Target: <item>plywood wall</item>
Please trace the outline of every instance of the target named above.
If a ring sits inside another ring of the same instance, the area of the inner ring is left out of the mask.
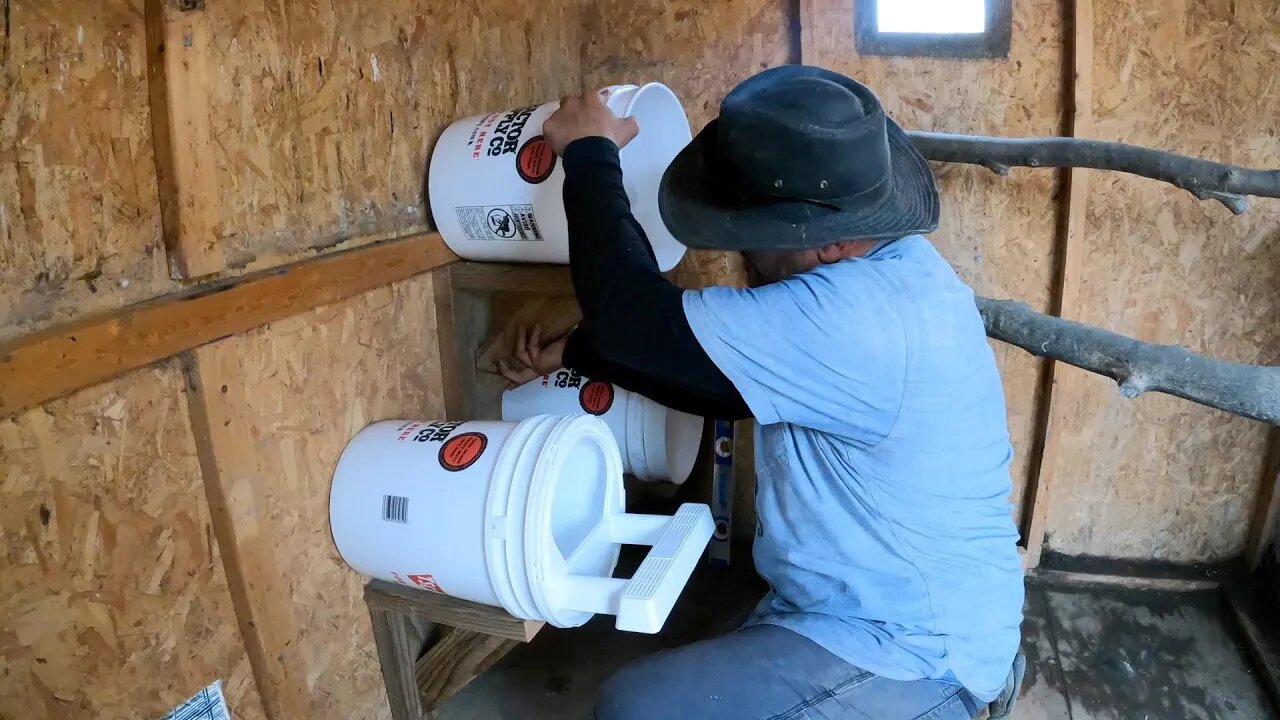
[[[180,373],[171,363],[135,373],[0,421],[0,574],[0,717],[27,720],[129,720],[158,717],[219,677],[236,718],[263,718],[263,710],[239,634],[199,472]]]
[[[1065,110],[1063,68],[1063,0],[1023,0],[1015,1],[1011,52],[1008,60],[969,60],[859,56],[853,40],[853,0],[801,0],[803,61],[841,71],[871,86],[879,94],[887,110],[905,129],[1015,136],[1056,135],[1062,132]],[[1014,170],[1009,177],[1000,177],[978,166],[934,165],[942,201],[941,226],[929,237],[975,291],[991,297],[1020,299],[1041,312],[1051,309],[1059,178],[1053,171]],[[1033,467],[1043,363],[1015,348],[993,343],[1004,382],[1014,452],[1014,504],[1018,504]]]
[[[275,264],[307,253],[422,230],[430,225],[422,190],[426,162],[440,132],[456,118],[557,97],[580,84],[576,53],[565,51],[578,45],[578,4],[567,0],[537,4],[434,0],[358,1],[323,0],[311,3],[209,3],[200,10],[167,13],[168,34],[189,42],[168,44],[168,87],[200,90],[182,97],[202,107],[190,123],[170,127],[174,148],[203,147],[212,170],[201,172],[174,158],[175,202],[196,220],[169,228],[176,261],[189,277]]]
[[[795,50],[792,43],[790,3],[780,0],[727,0],[712,4],[683,0],[613,0],[586,4],[583,20],[585,39],[582,61],[589,86],[626,82],[664,82],[679,94],[695,133],[718,114],[721,99],[738,82],[764,68],[789,62]]]
[[[0,37],[0,341],[95,310],[106,310],[161,293],[170,287],[161,239],[148,103],[141,0],[10,0],[4,3],[4,31]]]
[[[738,0],[710,5],[659,1],[587,3],[570,0],[533,4],[423,0],[340,2],[329,0],[302,6],[249,3],[214,4],[184,13],[165,8],[166,56],[171,116],[169,146],[180,151],[161,161],[175,179],[168,202],[180,209],[166,224],[175,266],[187,277],[270,265],[310,252],[427,228],[431,221],[422,196],[422,176],[436,137],[456,118],[551,99],[583,87],[646,79],[669,82],[684,97],[696,128],[711,118],[723,92],[754,70],[788,61],[793,52],[788,4],[782,0]],[[206,158],[200,167],[183,154],[193,148]]]
[[[1262,425],[1158,394],[1125,401],[1108,381],[1090,376],[1072,385],[1080,391],[1065,399],[1069,418],[1049,500],[1048,547],[1065,553],[1176,560],[1209,560],[1230,557],[1242,550],[1261,475],[1266,433]],[[1200,353],[1247,363],[1276,364],[1280,357],[1280,201],[1258,199],[1248,215],[1236,218],[1215,203],[1204,203],[1175,188],[1126,176],[1090,173],[1081,306],[1065,310],[1072,317],[1153,342],[1183,344]],[[1095,0],[1094,109],[1096,135],[1251,166],[1280,167],[1280,96],[1274,48],[1280,41],[1280,10],[1272,0],[1176,0],[1166,3]]]
[[[620,0],[519,3],[432,0],[194,3],[192,11],[168,0],[8,0],[9,22],[0,47],[0,338],[154,296],[177,286],[170,277],[226,276],[430,226],[421,183],[436,136],[457,117],[549,99],[582,87],[657,79],[682,96],[695,132],[714,116],[725,91],[758,69],[800,59],[854,75],[877,88],[891,114],[908,128],[1010,135],[1053,135],[1064,128],[1064,0],[1017,0],[1011,57],[1006,61],[859,57],[853,44],[853,0]],[[38,718],[155,716],[215,677],[224,679],[236,717],[386,717],[388,713],[358,576],[343,565],[328,535],[328,491],[333,465],[348,439],[368,422],[391,417],[444,416],[432,281],[423,275],[241,335],[0,422],[0,573],[8,583],[0,602],[0,715]],[[1050,503],[1048,546],[1064,552],[1182,560],[1219,558],[1240,551],[1259,475],[1264,434],[1257,426],[1166,397],[1122,401],[1108,382],[1086,377],[1075,397]],[[1118,331],[1242,361],[1275,363],[1280,353],[1277,203],[1261,202],[1243,219],[1152,182],[1095,174],[1089,196],[1084,304],[1068,314]],[[1175,5],[1098,0],[1094,111],[1098,135],[1256,165],[1280,166],[1280,91],[1272,77],[1280,17],[1270,0],[1175,0]],[[945,215],[933,242],[979,292],[1051,308],[1060,182],[1055,172],[1022,170],[1002,179],[981,168],[938,165]],[[1015,450],[1015,502],[1030,476],[1043,365],[998,344]],[[742,279],[731,254],[693,253],[680,278],[691,285]],[[749,508],[752,463],[742,441],[740,489]]]
[[[444,417],[430,275],[424,275],[196,350],[192,373],[199,397],[197,425],[206,458],[205,471],[225,503],[224,551],[233,555],[234,580],[245,587],[251,626],[245,641],[265,659],[260,675],[267,704],[277,718],[379,718],[390,716],[362,590],[365,579],[344,565],[331,539],[328,520],[330,483],[336,462],[347,442],[368,423],[389,418],[435,419]]]

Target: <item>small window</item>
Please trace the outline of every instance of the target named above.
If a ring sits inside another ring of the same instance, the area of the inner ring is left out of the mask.
[[[855,17],[855,34],[858,51],[862,54],[970,58],[1007,58],[1009,51],[1012,20],[1012,0],[856,0]]]

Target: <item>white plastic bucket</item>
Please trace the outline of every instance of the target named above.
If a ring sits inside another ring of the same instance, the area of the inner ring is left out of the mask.
[[[428,173],[428,194],[434,221],[447,246],[467,260],[565,263],[569,260],[566,217],[562,199],[563,167],[541,134],[544,121],[559,107],[559,101],[460,119],[444,131],[434,149]],[[648,237],[661,271],[675,267],[686,250],[667,230],[658,211],[658,192],[661,176],[679,151],[691,141],[691,131],[681,103],[670,89],[656,82],[642,86],[622,85],[603,89],[608,106],[621,117],[636,117],[641,133],[620,152],[625,187],[634,215]]]
[[[331,531],[340,555],[353,569],[365,575],[499,607],[520,618],[545,621],[559,627],[578,627],[596,613],[615,614],[618,629],[650,633],[659,631],[715,528],[706,505],[685,504],[671,517],[625,514],[620,454],[606,423],[591,416],[560,417],[541,415],[519,422],[436,422],[382,421],[366,427],[347,445],[336,467],[330,498]],[[631,580],[611,578],[621,543],[654,546]]]
[[[680,485],[689,477],[698,455],[704,424],[703,418],[670,409],[645,397],[609,383],[589,379],[572,370],[563,369],[504,392],[502,396],[502,419],[508,421],[517,421],[541,414],[565,415],[586,414],[598,416],[607,423],[621,451],[624,472],[646,481],[669,481]]]

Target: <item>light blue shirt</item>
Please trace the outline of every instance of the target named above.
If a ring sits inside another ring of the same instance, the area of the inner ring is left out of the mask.
[[[1009,500],[1011,449],[1001,380],[971,291],[924,237],[913,236],[881,245],[865,257],[832,264],[756,289],[716,287],[684,294],[684,312],[700,344],[740,392],[756,418],[757,508],[760,523],[753,548],[757,570],[772,587],[751,621],[788,627],[856,666],[891,679],[952,679],[986,702],[1001,690],[1019,643],[1023,598],[1022,572]]]

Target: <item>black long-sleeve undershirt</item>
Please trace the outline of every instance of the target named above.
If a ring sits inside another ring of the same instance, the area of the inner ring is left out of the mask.
[[[677,410],[720,419],[750,418],[750,412],[734,385],[710,359],[693,334],[683,310],[683,290],[661,275],[643,229],[632,215],[625,189],[616,144],[603,137],[588,137],[569,144],[563,156],[565,179],[563,191],[568,227],[572,279],[584,320],[568,339],[564,355],[565,365],[589,377],[609,381]]]

